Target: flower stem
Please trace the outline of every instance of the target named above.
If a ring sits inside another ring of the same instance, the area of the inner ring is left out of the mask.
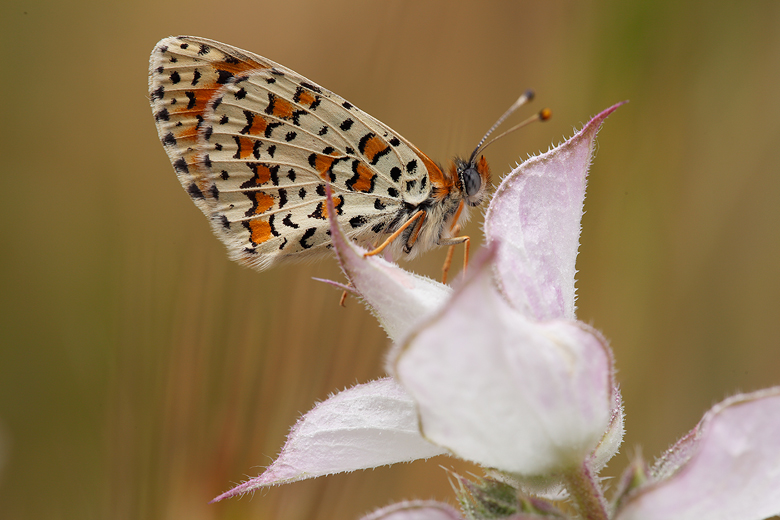
[[[580,467],[573,470],[564,475],[564,484],[571,497],[578,509],[583,519],[590,520],[608,520],[607,507],[606,502],[601,487],[588,466],[586,461]]]

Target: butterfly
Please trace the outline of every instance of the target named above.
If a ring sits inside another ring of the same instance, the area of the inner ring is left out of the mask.
[[[330,185],[338,221],[348,237],[373,249],[372,254],[388,247],[393,258],[409,258],[434,247],[468,243],[468,237],[456,235],[468,218],[469,209],[484,202],[491,171],[483,156],[477,157],[487,136],[515,109],[533,96],[530,91],[523,95],[483,138],[468,160],[456,157],[445,170],[397,132],[334,93],[295,72],[268,59],[216,41],[187,35],[161,39],[150,56],[149,98],[161,142],[184,189],[209,220],[215,234],[224,242],[232,259],[261,271],[281,261],[310,259],[327,253],[331,246],[325,186]]]

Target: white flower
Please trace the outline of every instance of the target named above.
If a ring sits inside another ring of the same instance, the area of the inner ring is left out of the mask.
[[[467,281],[455,291],[437,282],[410,273],[383,259],[363,256],[365,251],[344,237],[333,217],[331,223],[332,243],[353,291],[365,301],[395,343],[387,362],[393,378],[359,385],[329,398],[298,420],[277,460],[261,475],[220,496],[217,500],[266,486],[449,453],[517,478],[549,479],[552,484],[564,473],[585,466],[595,474],[617,450],[623,435],[622,404],[613,380],[612,354],[600,334],[574,318],[574,278],[587,171],[590,164],[597,130],[617,105],[594,117],[581,131],[558,147],[524,162],[501,182],[485,216],[486,252],[472,264]]]

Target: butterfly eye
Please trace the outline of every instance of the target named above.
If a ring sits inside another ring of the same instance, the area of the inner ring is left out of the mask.
[[[475,165],[470,165],[463,171],[462,178],[463,185],[467,198],[471,198],[479,192],[482,182],[481,177]]]

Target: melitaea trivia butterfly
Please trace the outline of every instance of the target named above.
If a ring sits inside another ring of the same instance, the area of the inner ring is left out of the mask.
[[[444,170],[429,157],[395,131],[337,95],[289,69],[260,56],[212,40],[187,36],[162,39],[151,53],[149,82],[150,100],[160,139],[184,188],[210,221],[215,234],[225,243],[232,259],[261,271],[280,261],[311,258],[329,251],[330,244],[325,185],[330,184],[339,223],[350,238],[373,247],[389,236],[394,240],[386,242],[394,258],[410,257],[438,245],[452,245],[469,240],[455,235],[468,216],[468,209],[484,202],[491,172],[484,157],[477,158],[487,135],[468,160],[457,158]],[[517,107],[532,97],[530,92],[519,99],[491,130]]]

